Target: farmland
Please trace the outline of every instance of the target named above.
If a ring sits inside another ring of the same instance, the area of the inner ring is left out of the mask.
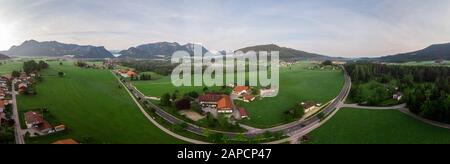
[[[285,66],[280,68],[280,89],[278,97],[259,99],[258,97],[253,103],[244,103],[239,101],[235,101],[238,105],[246,108],[249,114],[250,119],[242,122],[248,125],[260,128],[270,127],[286,123],[284,113],[301,101],[307,101],[311,100],[323,104],[333,99],[339,92],[343,84],[343,80],[342,71],[338,70],[324,69],[325,70],[317,69],[312,70],[308,69],[312,64],[308,62],[301,62],[291,66]],[[165,93],[177,90],[182,93],[193,91],[201,93],[204,87],[176,87],[172,85],[170,77],[166,76],[157,80],[147,81],[136,81],[132,83],[142,92],[148,96],[154,96],[158,97]],[[219,86],[214,87],[210,87],[209,90],[220,90]]]
[[[21,62],[14,60],[8,60],[6,61],[0,61],[3,64],[1,65],[0,66],[0,75],[9,74],[14,70],[20,71],[22,68],[23,62]]]
[[[416,120],[396,110],[382,111],[355,109],[345,108],[340,111],[331,119],[319,128],[315,130],[308,135],[311,140],[307,143],[318,144],[401,144],[427,144],[450,143],[450,130],[432,126]]]
[[[35,138],[31,138],[27,139],[27,143],[50,143],[60,139],[71,138],[86,143],[181,143],[181,141],[177,140],[166,134],[156,127],[151,124],[137,108],[127,93],[119,84],[109,70],[79,68],[74,66],[72,62],[64,62],[62,66],[57,62],[49,62],[50,68],[42,71],[44,81],[37,84],[36,90],[38,94],[34,96],[26,96],[20,95],[17,100],[20,113],[33,109],[46,107],[59,121],[65,124],[68,128],[66,132]],[[57,74],[60,70],[65,73],[65,77],[58,77]]]

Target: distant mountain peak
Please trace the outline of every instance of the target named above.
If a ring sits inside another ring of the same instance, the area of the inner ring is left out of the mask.
[[[11,58],[10,57],[4,54],[0,53],[0,60],[3,60]]]
[[[140,45],[136,47],[132,47],[127,50],[124,50],[120,52],[121,56],[119,57],[124,58],[136,58],[151,59],[164,58],[168,58],[174,53],[177,51],[185,51],[192,55],[194,54],[194,46],[199,44],[189,43],[182,45],[176,42],[154,42],[156,43],[151,43]],[[204,53],[208,52],[208,50],[202,46],[200,45],[202,48]]]
[[[98,47],[87,45],[85,46],[73,44],[68,44],[62,43],[55,41],[47,41],[41,42],[34,40],[26,40],[21,45],[17,46],[12,46],[8,51],[4,52],[9,55],[16,56],[31,56],[29,57],[38,56],[47,56],[58,57],[62,56],[69,55],[79,58],[113,58],[114,56],[102,46]]]
[[[450,43],[444,43],[442,44],[434,44],[427,47],[421,50],[416,51],[407,53],[403,53],[394,55],[384,56],[376,59],[378,60],[388,62],[400,62],[419,61],[423,61],[444,60],[450,60]]]
[[[242,48],[234,52],[241,51],[245,53],[249,51],[253,51],[257,52],[262,51],[279,51],[279,56],[280,60],[290,61],[301,60],[328,60],[333,58],[331,57],[330,57],[313,53],[311,53],[294,49],[285,47],[282,47],[275,44],[266,44],[262,45],[259,45]]]

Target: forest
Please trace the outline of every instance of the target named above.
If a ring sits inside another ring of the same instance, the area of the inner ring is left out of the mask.
[[[391,65],[374,63],[358,62],[345,65],[346,69],[350,75],[354,84],[349,97],[359,103],[363,101],[368,101],[367,105],[377,105],[378,95],[383,96],[383,92],[389,92],[389,89],[383,90],[378,88],[375,92],[375,96],[371,96],[368,100],[361,100],[362,94],[361,87],[369,83],[376,83],[391,86],[403,94],[402,102],[406,103],[410,111],[423,117],[433,120],[446,123],[450,123],[450,88],[449,84],[450,76],[450,67],[428,66],[413,66]]]

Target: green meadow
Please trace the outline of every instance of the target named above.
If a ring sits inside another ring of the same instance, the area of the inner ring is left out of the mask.
[[[72,62],[64,62],[62,66],[57,62],[50,62],[50,68],[42,71],[44,81],[37,84],[37,95],[33,96],[20,95],[17,100],[20,113],[33,109],[47,107],[53,116],[68,127],[67,132],[53,134],[48,136],[27,139],[27,143],[50,143],[60,139],[72,138],[78,141],[86,143],[117,143],[121,144],[128,143],[182,143],[182,142],[168,135],[153,125],[140,111],[124,88],[119,86],[118,82],[109,70],[79,68],[74,66]],[[59,71],[66,73],[65,77],[56,76]]]
[[[0,75],[8,74],[12,74],[10,73],[15,70],[19,71],[22,70],[23,62],[18,61],[14,60],[3,60],[5,61],[0,61],[0,63],[3,63],[0,66]]]
[[[245,108],[249,115],[250,119],[242,121],[245,124],[260,128],[272,127],[286,123],[285,117],[284,113],[302,101],[313,101],[324,104],[337,96],[343,84],[343,74],[341,70],[321,69],[309,70],[308,68],[314,65],[305,61],[295,65],[280,67],[280,90],[278,96],[271,98],[257,99],[253,102],[249,103],[245,103],[240,101],[236,101],[236,104]],[[169,75],[156,80],[146,81],[134,81],[133,84],[143,93],[148,96],[154,96],[159,97],[165,93],[169,92],[171,93],[177,90],[182,94],[192,91],[202,93],[204,87],[200,86],[196,87],[185,86],[179,87],[175,87],[171,82]],[[220,91],[221,86],[209,87],[210,92],[212,90]],[[253,76],[246,73],[246,77]]]
[[[336,115],[323,125],[309,134],[308,135],[311,140],[306,143],[317,144],[435,144],[450,143],[450,130],[430,125],[414,119],[396,110],[382,110],[384,111],[357,109],[346,108],[340,110]]]

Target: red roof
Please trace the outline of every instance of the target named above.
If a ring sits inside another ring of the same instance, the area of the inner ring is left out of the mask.
[[[4,108],[5,106],[5,102],[2,100],[0,100],[0,108]]]
[[[233,92],[238,93],[243,92],[241,91],[246,91],[250,90],[250,87],[246,86],[236,86],[233,90]]]
[[[242,95],[244,99],[245,100],[252,101],[254,98],[255,97],[249,94],[244,94]]]
[[[127,73],[128,77],[133,77],[137,74],[136,73],[132,71],[128,71]]]
[[[228,110],[232,108],[232,104],[231,99],[228,95],[222,95],[222,98],[216,103],[218,103],[217,108],[220,110]]]
[[[245,109],[243,108],[239,108],[239,112],[242,118],[242,116],[247,116],[247,113]]]
[[[37,128],[41,131],[48,130],[53,127],[51,127],[51,126],[47,121],[43,120],[43,122],[39,124]]]
[[[28,111],[30,112],[27,112],[24,114],[26,123],[33,124],[39,124],[44,122],[44,121],[41,115],[35,112],[31,111]]]
[[[200,102],[204,102],[217,103],[222,97],[221,95],[212,93],[209,93],[199,96],[199,98],[198,98]]]

